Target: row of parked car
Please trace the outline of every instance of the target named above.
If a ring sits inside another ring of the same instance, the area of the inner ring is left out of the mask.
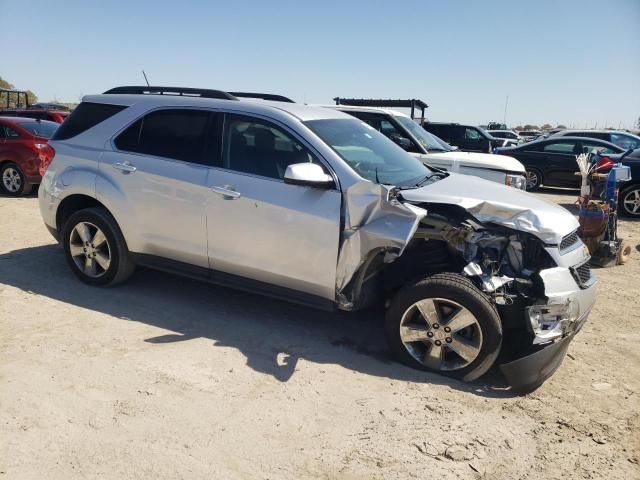
[[[579,188],[581,178],[576,175],[575,155],[599,151],[614,158],[629,149],[640,149],[640,138],[627,132],[607,130],[562,130],[543,135],[538,132],[516,132],[504,129],[488,130],[472,125],[421,121],[420,125],[409,116],[397,110],[371,105],[390,101],[338,99],[338,105],[326,105],[360,119],[386,136],[421,161],[435,168],[477,176],[533,192],[542,186]],[[0,167],[1,189],[8,195],[27,194],[40,180],[38,166],[47,154],[45,147],[47,140],[71,112],[63,105],[42,103],[23,108],[7,108],[0,110]],[[624,187],[620,204],[622,213],[632,216],[640,215],[635,199],[640,198],[640,186],[633,181]],[[241,96],[255,95],[261,99],[292,102],[289,98],[277,95],[235,93]],[[624,159],[632,168],[633,178],[638,178],[635,153]],[[390,104],[407,107],[417,100],[396,100]],[[425,108],[426,104],[416,101]]]

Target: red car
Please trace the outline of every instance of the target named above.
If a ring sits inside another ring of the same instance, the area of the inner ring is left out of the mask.
[[[55,153],[52,147],[48,145],[48,140],[60,124],[52,122],[21,117],[8,117],[0,116],[0,192],[13,196],[17,196],[30,193],[34,185],[39,184],[43,173],[46,167]]]
[[[51,121],[59,124],[63,122],[70,113],[69,111],[45,109],[43,108],[30,108],[26,109],[4,109],[0,110],[0,115],[14,117],[26,117],[36,119]]]

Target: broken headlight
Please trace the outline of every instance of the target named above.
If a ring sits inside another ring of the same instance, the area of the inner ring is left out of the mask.
[[[506,174],[505,179],[505,185],[513,187],[519,189],[526,190],[526,178],[522,175]]]
[[[526,313],[530,322],[535,337],[533,343],[540,344],[551,342],[562,337],[571,331],[580,314],[578,302],[570,301],[564,304],[534,305],[526,308]]]

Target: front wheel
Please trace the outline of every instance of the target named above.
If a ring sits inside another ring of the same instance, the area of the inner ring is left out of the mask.
[[[446,273],[434,275],[402,289],[393,299],[386,315],[385,326],[387,340],[392,351],[399,361],[411,367],[451,376],[466,381],[475,380],[488,371],[498,356],[502,340],[502,329],[499,316],[495,307],[483,293],[468,279],[458,274]]]

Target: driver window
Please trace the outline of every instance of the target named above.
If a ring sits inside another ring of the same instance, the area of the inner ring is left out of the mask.
[[[466,128],[465,131],[465,139],[467,140],[471,140],[476,141],[481,139],[481,136],[479,132],[475,129],[470,128]]]
[[[630,136],[612,133],[611,136],[611,143],[617,145],[626,150],[631,148],[633,149],[640,148],[640,140],[637,140]]]
[[[607,154],[613,154],[618,153],[613,150],[602,146],[587,142],[583,142],[583,151],[584,153],[593,154],[597,152],[601,152]]]
[[[291,136],[271,123],[250,117],[228,114],[226,118],[224,130],[224,142],[223,165],[226,169],[282,180],[287,167],[292,164],[310,162],[323,166],[307,149]]]

